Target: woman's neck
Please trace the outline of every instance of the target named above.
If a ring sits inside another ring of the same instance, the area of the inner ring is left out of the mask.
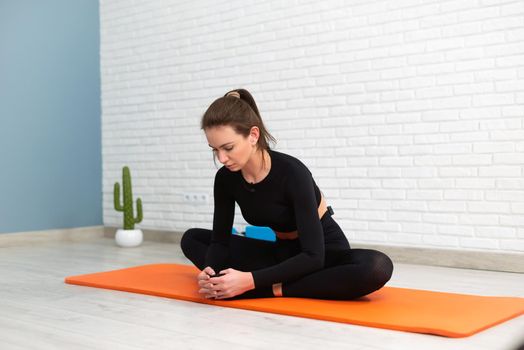
[[[251,158],[242,169],[242,174],[245,180],[250,183],[258,183],[267,176],[271,167],[271,158],[266,150],[260,151],[257,149]]]

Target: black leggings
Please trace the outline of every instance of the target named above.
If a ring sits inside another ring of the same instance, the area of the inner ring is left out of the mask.
[[[351,249],[346,239],[340,240],[334,244],[326,244],[324,268],[295,280],[282,283],[282,293],[284,297],[299,297],[344,300],[359,298],[379,289],[390,279],[393,269],[393,264],[388,256],[376,250],[360,249]],[[240,271],[251,271],[274,265],[300,252],[299,240],[279,240],[272,242],[248,238],[232,234],[230,244],[230,267]],[[205,258],[210,243],[212,231],[207,229],[193,228],[185,232],[181,241],[181,247],[184,254],[191,261],[202,271],[205,267]],[[239,296],[230,299],[273,297],[272,287],[263,287],[251,290]]]

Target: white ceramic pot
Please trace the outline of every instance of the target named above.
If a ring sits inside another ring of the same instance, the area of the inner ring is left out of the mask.
[[[138,246],[142,243],[143,239],[143,234],[140,229],[128,230],[118,229],[116,233],[115,239],[117,244],[122,247],[134,247]]]

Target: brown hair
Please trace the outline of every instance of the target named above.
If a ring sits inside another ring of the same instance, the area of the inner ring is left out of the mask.
[[[230,91],[223,96],[217,99],[208,107],[201,120],[201,129],[203,130],[218,126],[230,126],[239,134],[245,137],[249,136],[252,127],[257,126],[260,131],[260,136],[257,142],[258,151],[270,150],[269,142],[276,143],[275,138],[269,133],[265,127],[253,97],[246,89],[237,89]]]

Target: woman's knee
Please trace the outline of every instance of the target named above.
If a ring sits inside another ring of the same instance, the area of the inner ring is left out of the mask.
[[[188,229],[190,230],[186,230],[182,236],[181,240],[180,241],[180,246],[184,254],[186,254],[187,248],[189,244],[189,241],[191,241],[191,230],[193,229]]]
[[[199,232],[201,229],[196,228],[193,228],[186,230],[182,236],[180,243],[181,248],[185,255],[187,256],[186,252],[187,253],[196,240],[198,240]]]
[[[394,267],[392,261],[389,256],[379,251],[375,251],[372,265],[373,275],[376,279],[376,283],[381,287],[387,283],[391,279]]]

